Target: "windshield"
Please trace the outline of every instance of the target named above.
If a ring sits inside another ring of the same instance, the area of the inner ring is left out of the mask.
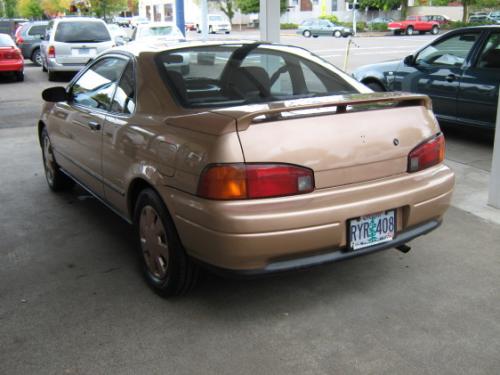
[[[151,26],[149,27],[139,28],[137,38],[158,37],[166,36],[173,37],[183,37],[182,33],[179,30],[176,26]]]
[[[15,45],[15,44],[10,36],[6,34],[0,34],[0,47],[11,47]]]
[[[77,22],[61,22],[58,26],[54,38],[56,42],[75,43],[103,42],[111,40],[108,30],[104,23],[92,21],[79,21]]]
[[[315,97],[340,94],[354,93],[359,92],[332,69],[326,68],[327,63],[312,55],[307,58],[283,50],[296,50],[292,47],[258,47],[254,44],[240,46],[220,46],[200,47],[162,52],[157,57],[157,64],[164,81],[181,104],[188,107],[217,106],[224,106],[259,103],[264,103],[272,101]],[[303,50],[296,49],[303,54]]]

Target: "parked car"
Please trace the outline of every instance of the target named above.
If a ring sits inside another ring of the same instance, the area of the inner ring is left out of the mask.
[[[184,36],[177,26],[171,22],[156,22],[154,23],[142,24],[137,27],[132,34],[131,41],[160,40],[168,41],[175,40],[184,39]]]
[[[423,34],[429,32],[434,35],[439,34],[439,23],[435,21],[429,21],[423,16],[409,16],[403,21],[398,21],[392,22],[388,24],[388,30],[393,31],[394,35],[399,35],[403,33],[407,35],[412,35],[416,32]]]
[[[95,18],[77,17],[67,17],[53,20],[49,22],[45,36],[40,48],[42,59],[42,64],[43,70],[48,72],[48,79],[51,81],[56,80],[58,72],[78,72],[90,59],[94,58],[97,54],[110,48],[115,44],[107,27],[104,21]]]
[[[476,14],[478,15],[473,15],[469,16],[469,23],[488,23],[491,21],[487,14]]]
[[[320,19],[310,19],[302,22],[299,26],[297,30],[297,34],[300,34],[307,38],[312,37],[310,36],[317,37],[323,35],[333,36],[338,38],[342,36],[343,37],[347,37],[354,34],[351,28],[338,25],[333,23],[328,20]]]
[[[494,11],[496,12],[491,12],[488,16],[490,20],[498,24],[499,22],[500,24],[500,11]]]
[[[185,24],[185,30],[188,31],[196,31],[196,23],[193,21],[186,21]]]
[[[423,17],[428,21],[433,21],[437,22],[440,26],[443,25],[450,23],[450,19],[446,16],[442,15],[427,15]]]
[[[0,34],[0,73],[5,74],[5,73],[14,74],[17,81],[24,81],[24,62],[22,54],[18,47],[15,44],[10,35],[6,34]]]
[[[15,33],[19,26],[24,23],[29,21],[27,19],[17,18],[10,19],[8,18],[0,18],[0,33],[7,34],[14,38],[15,34]]]
[[[29,59],[38,66],[42,66],[42,58],[40,48],[42,40],[46,32],[48,21],[36,21],[26,23],[21,27],[18,34],[16,38],[16,45],[20,48],[25,59]]]
[[[121,27],[130,27],[132,17],[127,17],[116,16],[113,20],[114,23]]]
[[[122,45],[129,41],[129,37],[127,32],[121,27],[117,24],[107,24],[107,26],[114,41],[116,45]]]
[[[199,266],[242,275],[260,275],[307,267],[354,257],[396,247],[407,252],[407,242],[438,227],[449,204],[454,182],[453,172],[444,164],[444,138],[434,117],[428,97],[414,94],[375,93],[326,61],[302,48],[254,42],[210,42],[194,41],[175,44],[161,48],[140,44],[122,46],[100,55],[80,72],[67,87],[52,87],[42,93],[45,103],[38,126],[47,182],[54,191],[70,187],[75,180],[133,225],[146,280],[155,291],[164,296],[182,294],[194,284]],[[191,67],[186,75],[177,68],[182,61]]]
[[[365,22],[368,24],[366,25],[381,24],[387,24],[394,21],[392,18],[382,17],[377,17]]]
[[[353,76],[358,80],[376,91],[407,91],[429,95],[433,102],[433,109],[440,122],[489,129],[494,129],[500,79],[500,26],[480,26],[453,30],[433,41],[405,59],[364,66],[354,71]]]
[[[221,15],[217,14],[208,14],[208,32],[211,34],[215,34],[219,32],[226,33],[224,34],[229,34],[232,30],[230,21]],[[198,33],[201,33],[201,24],[197,22],[196,27]]]

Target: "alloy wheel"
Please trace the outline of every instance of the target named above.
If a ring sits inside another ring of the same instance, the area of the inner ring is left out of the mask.
[[[44,166],[46,178],[48,183],[52,186],[54,183],[54,179],[56,171],[55,166],[55,162],[50,140],[46,135],[43,141],[43,152]]]

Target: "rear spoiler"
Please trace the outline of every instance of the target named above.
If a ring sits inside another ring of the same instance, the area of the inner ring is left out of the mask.
[[[377,93],[355,94],[310,98],[301,99],[270,103],[265,105],[260,104],[243,107],[236,107],[221,109],[215,112],[223,114],[229,115],[237,119],[239,129],[241,130],[252,123],[278,120],[288,118],[306,117],[311,116],[318,115],[318,112],[304,113],[292,113],[303,111],[319,109],[325,109],[324,114],[339,114],[349,112],[365,111],[391,107],[414,106],[422,106],[429,110],[432,110],[432,104],[429,96],[418,94],[386,92],[388,93]]]

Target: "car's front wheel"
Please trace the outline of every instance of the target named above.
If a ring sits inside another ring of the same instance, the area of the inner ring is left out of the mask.
[[[333,35],[337,38],[340,38],[342,35],[342,33],[338,30],[336,30]]]
[[[304,30],[303,32],[303,36],[307,38],[310,38],[312,34],[310,30]]]
[[[54,191],[59,191],[63,190],[68,189],[74,186],[74,181],[71,179],[61,171],[55,159],[51,142],[46,128],[44,128],[41,133],[41,137],[40,137],[42,149],[42,154],[44,166],[45,176],[50,189]]]
[[[412,26],[408,26],[406,30],[406,35],[410,36],[414,34],[414,28]]]
[[[431,32],[432,35],[437,35],[439,32],[439,27],[437,26],[433,26]]]
[[[135,207],[134,216],[134,225],[142,262],[144,275],[148,284],[155,292],[164,297],[176,296],[184,294],[194,286],[198,275],[198,268],[184,251],[173,222],[161,197],[154,190],[147,188],[139,194]]]

